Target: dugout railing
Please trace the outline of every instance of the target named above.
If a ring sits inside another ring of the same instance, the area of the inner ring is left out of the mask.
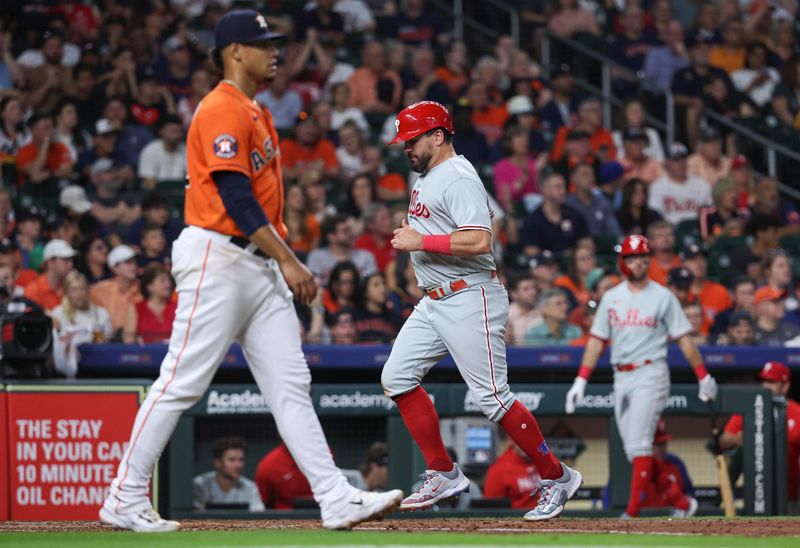
[[[700,485],[717,485],[714,457],[703,448],[710,435],[710,412],[718,414],[721,422],[734,412],[744,415],[743,483],[738,490],[741,494],[739,514],[757,516],[781,515],[786,512],[786,452],[786,433],[785,406],[774,402],[769,392],[755,385],[724,385],[712,408],[698,400],[696,384],[674,384],[665,415],[673,427],[676,442],[692,441],[696,470],[700,470]],[[280,441],[269,411],[255,385],[215,385],[180,420],[162,463],[164,507],[172,518],[202,518],[313,517],[318,514],[311,510],[294,510],[290,512],[193,511],[191,483],[194,475],[212,469],[210,449],[214,439],[222,435],[240,435],[248,438],[247,475],[251,478],[259,459]],[[575,463],[596,481],[604,477],[602,484],[585,483],[587,498],[596,497],[599,490],[610,484],[611,508],[604,511],[576,504],[567,514],[588,516],[617,515],[627,502],[630,470],[614,425],[612,384],[590,384],[585,397],[574,416],[564,415],[564,400],[569,384],[516,384],[511,387],[520,400],[539,417],[544,433],[555,437],[554,452],[569,450],[574,432],[588,450]],[[354,468],[370,441],[387,440],[390,453],[389,487],[409,490],[425,466],[422,456],[409,436],[393,402],[374,384],[312,385],[311,396],[339,466]],[[462,438],[470,425],[488,424],[462,384],[425,384],[442,418],[444,440],[464,447]],[[466,511],[474,515],[509,515],[507,510],[481,508]],[[716,508],[705,508],[705,513],[722,513]],[[416,513],[414,517],[446,514]],[[598,468],[607,467],[606,476]]]

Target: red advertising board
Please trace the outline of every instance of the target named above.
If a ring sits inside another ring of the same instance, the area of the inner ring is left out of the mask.
[[[5,386],[0,383],[0,521],[4,521],[9,519],[9,503],[10,495],[9,488],[8,447],[6,399]]]
[[[10,520],[96,520],[98,511],[107,493],[129,439],[131,428],[140,404],[141,387],[131,387],[127,390],[115,385],[104,392],[97,385],[81,391],[81,387],[51,387],[38,391],[34,385],[23,386],[9,386],[7,396],[8,462],[6,468],[9,478]]]

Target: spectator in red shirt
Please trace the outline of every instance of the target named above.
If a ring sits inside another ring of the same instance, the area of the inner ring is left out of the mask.
[[[398,255],[392,246],[391,241],[394,227],[391,214],[388,207],[382,203],[374,202],[367,207],[363,214],[364,233],[355,240],[354,248],[369,251],[374,256],[379,272],[385,272],[386,267]]]
[[[77,253],[66,241],[56,239],[49,242],[44,249],[44,272],[32,282],[26,286],[24,296],[39,304],[46,310],[52,310],[61,304],[63,296],[63,283],[66,277],[73,269],[73,258]]]
[[[505,448],[492,465],[488,468],[484,484],[484,498],[510,498],[512,508],[529,509],[535,506],[537,498],[531,495],[537,487],[541,478],[534,465],[525,454],[507,435],[503,429],[498,429],[498,433],[501,443],[505,444]]]
[[[137,320],[136,332],[140,341],[144,343],[162,342],[169,340],[171,333],[177,305],[171,298],[173,291],[173,283],[169,274],[161,264],[153,263],[144,269],[141,279],[141,289],[144,299],[135,304],[135,309]]]
[[[297,465],[285,444],[281,444],[269,452],[259,463],[257,467],[255,481],[261,495],[262,501],[267,509],[285,510],[293,507],[292,501],[297,498],[312,498],[312,493],[309,483]]]

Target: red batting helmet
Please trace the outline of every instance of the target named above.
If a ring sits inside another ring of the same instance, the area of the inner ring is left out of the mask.
[[[632,273],[625,264],[624,259],[627,257],[641,255],[651,255],[651,249],[648,239],[642,235],[630,235],[623,241],[620,247],[619,264],[620,270],[626,278],[630,278]]]
[[[430,130],[440,127],[452,134],[454,130],[451,115],[442,104],[432,101],[422,101],[413,104],[400,111],[395,122],[397,134],[390,144],[394,144],[412,139],[417,136]]]

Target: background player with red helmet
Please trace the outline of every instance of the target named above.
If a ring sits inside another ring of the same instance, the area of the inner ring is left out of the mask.
[[[667,361],[667,344],[671,338],[677,342],[699,381],[699,398],[703,401],[713,400],[717,393],[716,381],[706,370],[699,352],[690,335],[692,328],[675,296],[663,286],[647,279],[651,252],[648,240],[642,235],[630,235],[623,241],[618,263],[626,280],[607,292],[600,302],[590,333],[579,372],[566,396],[566,413],[573,414],[582,401],[588,380],[607,342],[611,342],[611,360],[614,370],[614,408],[616,422],[626,455],[633,465],[629,500],[624,517],[635,517],[639,515],[642,497],[653,476],[653,440],[657,423],[669,395],[670,379]]]
[[[216,59],[223,65],[225,79],[202,100],[193,117],[187,139],[188,183],[186,193],[186,227],[173,245],[172,263],[179,299],[168,350],[157,378],[137,415],[129,443],[100,514],[102,523],[139,532],[164,532],[179,529],[178,522],[163,519],[153,510],[147,488],[154,468],[181,415],[203,395],[234,339],[241,345],[251,371],[269,407],[281,437],[309,483],[321,511],[323,527],[343,530],[363,521],[378,518],[395,508],[403,497],[401,490],[373,494],[353,488],[335,465],[309,395],[311,376],[302,350],[293,296],[305,304],[313,300],[318,290],[313,277],[284,241],[287,231],[282,219],[284,194],[277,134],[270,113],[252,99],[262,82],[276,78],[280,35],[270,32],[264,17],[253,10],[233,10],[221,17],[215,29]]]
[[[505,288],[497,279],[495,263],[491,251],[491,214],[487,193],[473,166],[462,156],[457,156],[452,145],[453,124],[449,112],[439,103],[423,100],[404,109],[398,114],[396,142],[402,141],[412,169],[420,174],[412,191],[407,221],[394,234],[392,245],[396,250],[410,252],[418,284],[427,293],[403,325],[382,372],[381,382],[387,395],[393,398],[406,425],[425,456],[427,467],[421,487],[402,502],[401,509],[413,510],[431,507],[439,500],[457,495],[468,488],[469,481],[448,455],[442,442],[438,415],[421,382],[429,370],[449,352],[482,411],[491,420],[500,423],[514,441],[530,458],[542,477],[538,504],[524,516],[528,520],[541,520],[556,517],[583,482],[581,474],[558,461],[549,449],[533,416],[514,396],[508,388],[505,339],[509,302]]]

